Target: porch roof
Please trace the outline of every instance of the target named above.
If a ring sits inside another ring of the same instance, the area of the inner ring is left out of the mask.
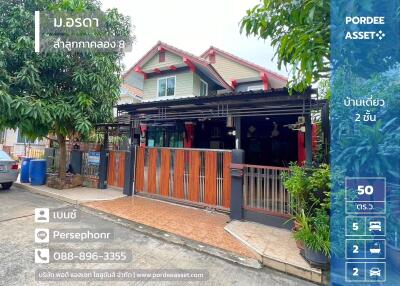
[[[262,116],[285,115],[297,115],[310,114],[312,109],[317,109],[324,105],[326,101],[312,98],[311,94],[316,94],[315,90],[310,88],[303,93],[294,93],[290,96],[286,88],[263,91],[232,92],[221,95],[173,99],[174,98],[150,102],[145,102],[130,104],[126,104],[117,106],[119,117],[124,114],[128,113],[133,121],[160,121],[215,118],[230,116]]]

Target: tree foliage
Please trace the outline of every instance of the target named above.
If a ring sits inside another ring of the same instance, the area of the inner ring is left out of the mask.
[[[247,11],[247,15],[241,20],[241,31],[246,33],[246,35],[253,35],[261,38],[270,40],[272,45],[275,49],[279,69],[283,66],[287,68],[291,71],[290,87],[298,91],[302,91],[312,84],[320,80],[329,76],[330,40],[330,0],[300,0],[296,1],[288,0],[261,0],[261,3],[252,8]]]
[[[67,137],[79,136],[84,137],[89,135],[94,124],[112,120],[112,108],[116,103],[119,97],[122,52],[98,52],[88,51],[77,53],[62,52],[52,53],[34,53],[34,11],[66,11],[71,12],[94,11],[100,11],[100,4],[93,0],[62,0],[58,1],[44,0],[13,0],[11,1],[0,1],[0,127],[18,128],[28,137],[41,137],[51,133],[57,135],[60,144],[64,144]],[[105,36],[118,36],[132,40],[130,19],[120,14],[116,9],[105,11],[106,19],[106,24],[102,31]]]

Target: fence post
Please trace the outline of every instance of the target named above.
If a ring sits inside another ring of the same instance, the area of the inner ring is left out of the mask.
[[[231,190],[230,213],[230,218],[233,220],[239,220],[243,219],[243,168],[242,164],[244,163],[244,156],[245,152],[241,149],[236,149],[232,151],[231,176],[232,186]]]
[[[99,174],[99,184],[98,188],[101,189],[107,189],[108,168],[108,128],[106,128],[106,131],[104,135],[104,140],[100,150]]]
[[[133,194],[134,170],[135,172],[135,145],[131,145],[130,147],[130,151],[126,151],[125,162],[125,179],[123,191],[123,194],[128,196],[132,196]]]

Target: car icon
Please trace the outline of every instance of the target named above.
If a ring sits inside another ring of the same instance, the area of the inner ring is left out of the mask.
[[[371,221],[369,224],[369,231],[382,231],[382,229],[381,222],[379,221]]]
[[[372,277],[376,276],[380,277],[381,275],[381,270],[377,267],[372,267],[369,271],[369,276]]]

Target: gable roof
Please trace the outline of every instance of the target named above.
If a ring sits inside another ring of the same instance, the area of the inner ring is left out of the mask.
[[[140,67],[158,53],[160,48],[164,49],[164,50],[188,59],[194,64],[200,67],[209,72],[215,79],[219,84],[229,90],[232,90],[232,88],[222,77],[215,69],[208,60],[201,57],[196,56],[188,52],[182,50],[175,47],[159,41],[156,45],[151,48],[141,59],[126,72],[123,76],[124,78],[130,73],[135,70],[136,67]]]
[[[278,80],[286,83],[288,80],[287,78],[277,73],[267,69],[261,66],[246,60],[230,53],[222,50],[213,46],[209,46],[211,47],[208,49],[203,53],[202,53],[200,57],[205,58],[210,52],[211,51],[215,51],[216,53],[244,66],[248,67],[255,70],[259,72],[264,72],[266,73],[268,77],[272,77]]]

